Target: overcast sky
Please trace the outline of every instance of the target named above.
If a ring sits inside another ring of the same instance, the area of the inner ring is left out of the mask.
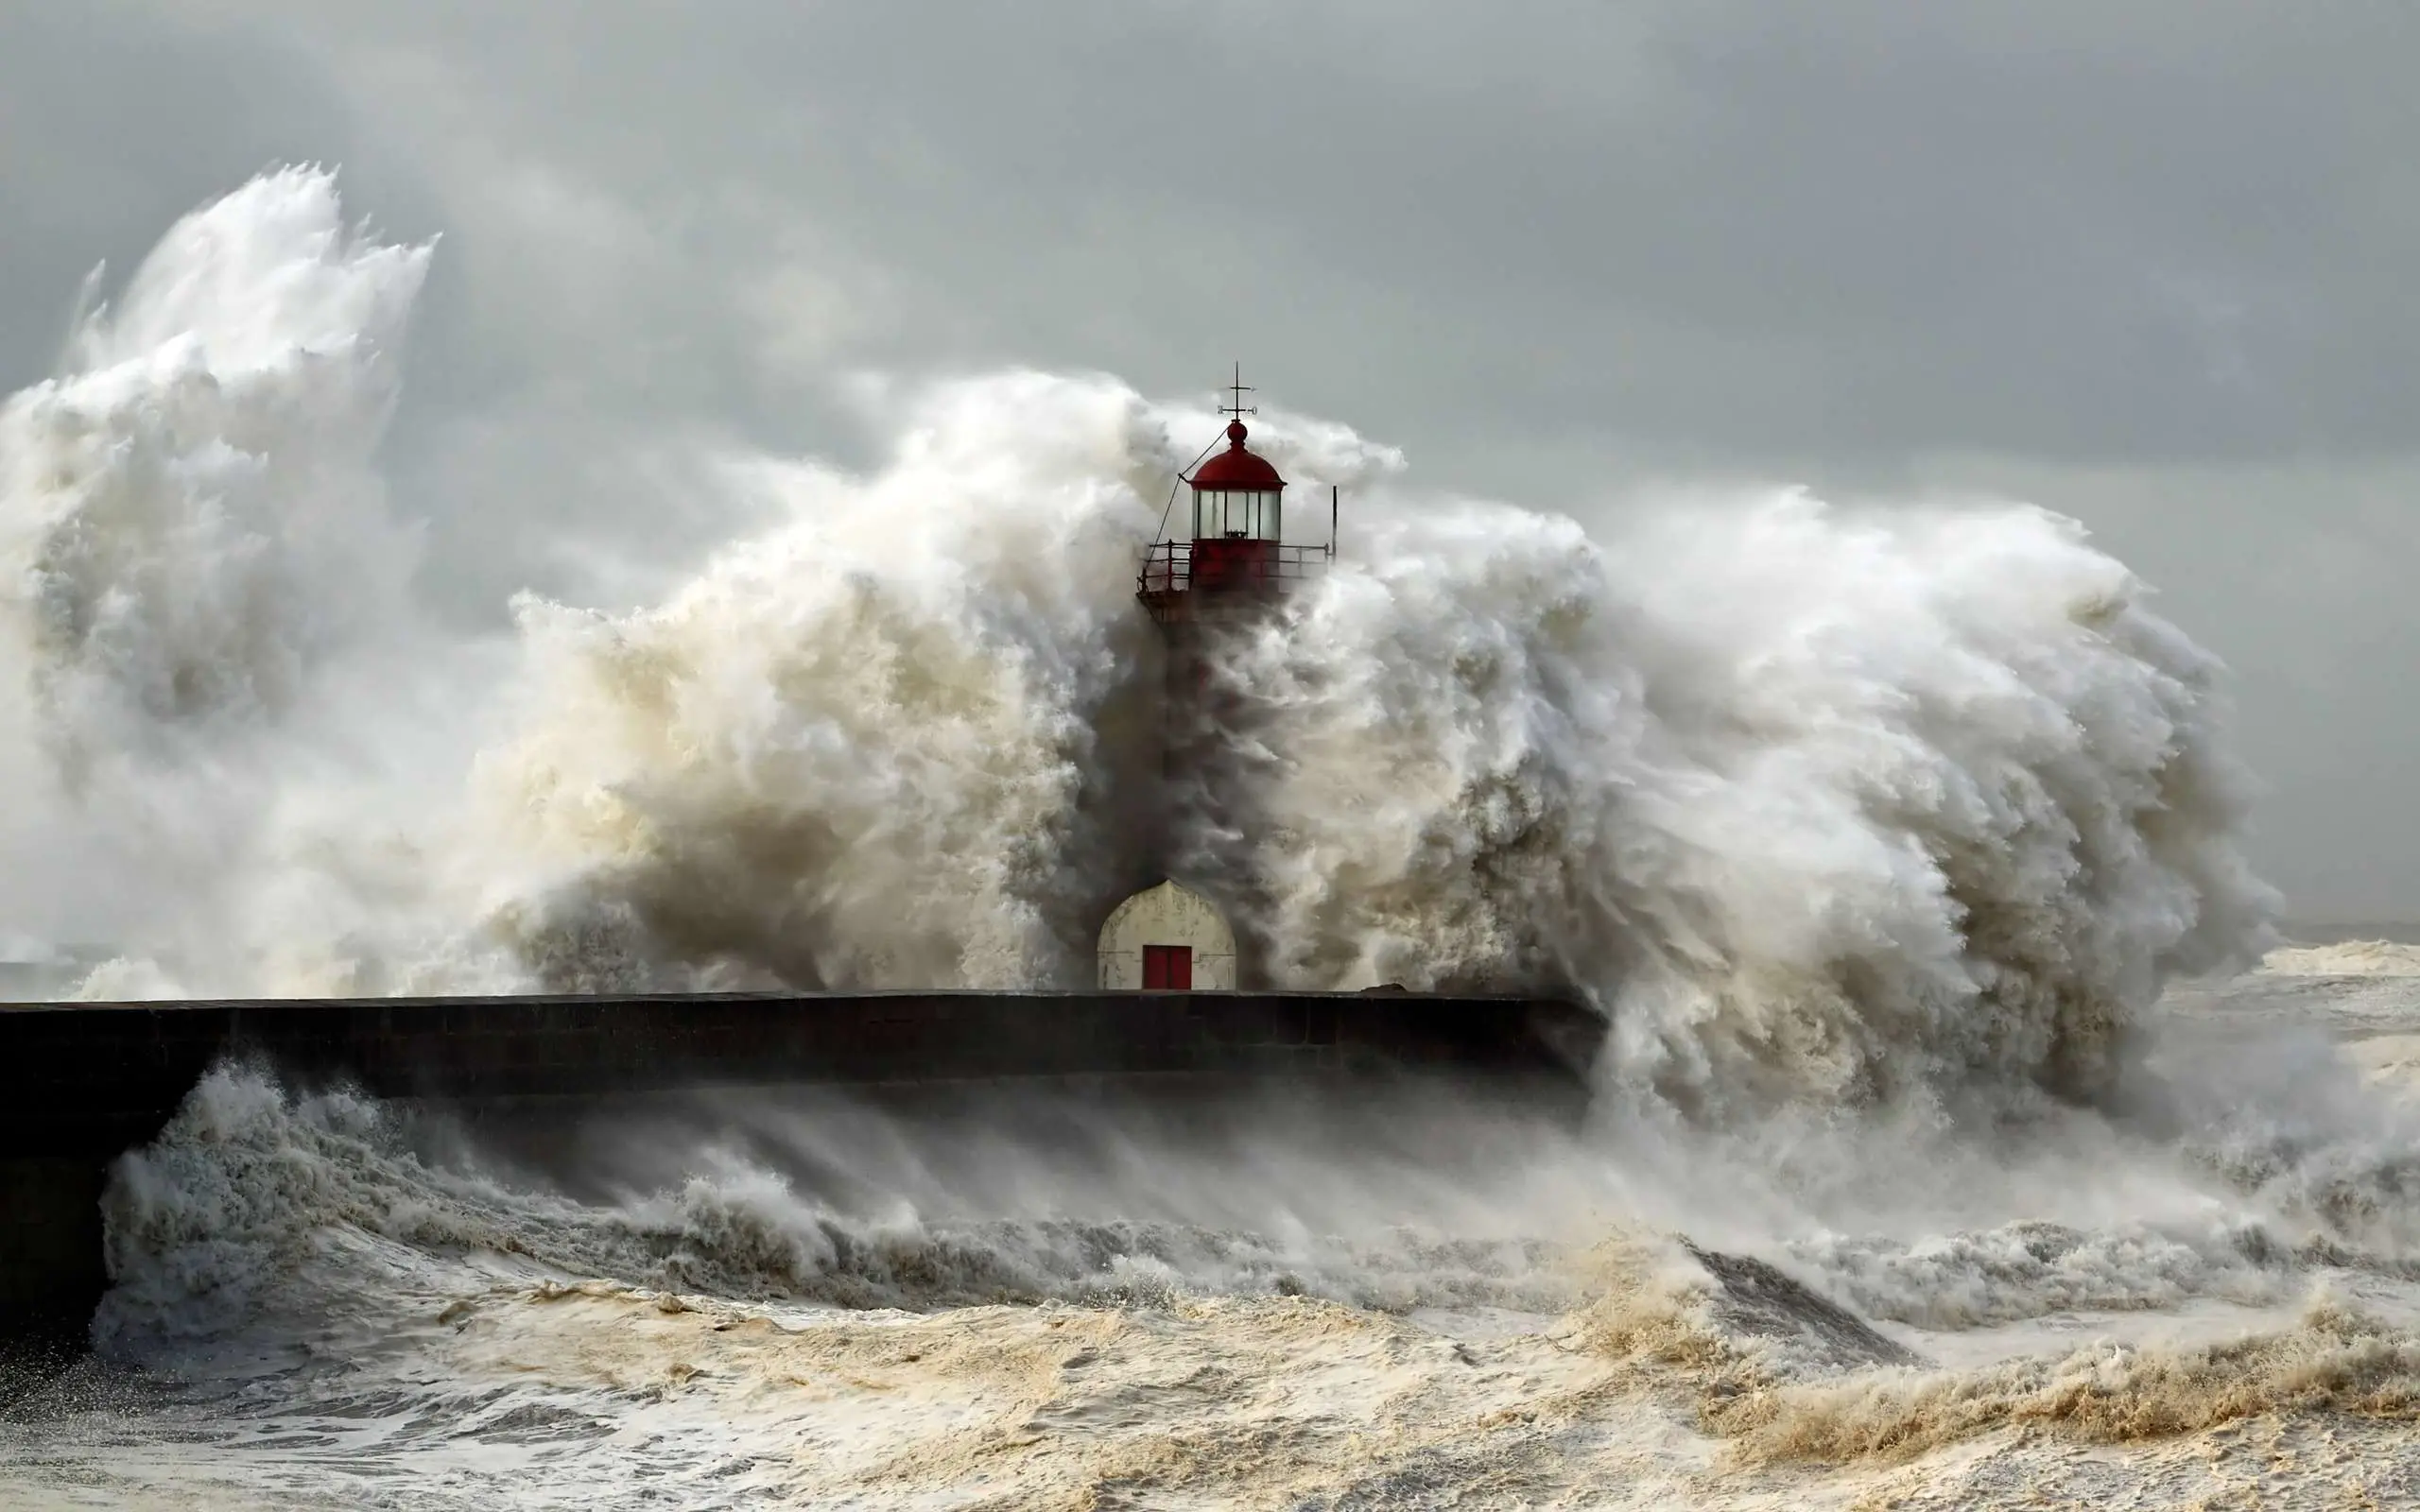
[[[1112,370],[1151,394],[1197,392],[1239,355],[1277,398],[1405,447],[1420,479],[1604,519],[1645,484],[1678,478],[1806,480],[1832,496],[2015,493],[2076,516],[2162,591],[2165,608],[2237,668],[2246,754],[2270,785],[2256,853],[2305,919],[2420,918],[2420,806],[2405,769],[2420,734],[2420,609],[2408,591],[2420,560],[2420,6],[2192,0],[1830,0],[1814,5],[1700,0],[1026,0],[1020,5],[656,0],[0,0],[0,387],[46,373],[80,278],[100,258],[123,272],[176,216],[281,161],[338,163],[349,207],[396,237],[444,236],[417,330],[391,465],[403,507],[433,521],[432,592],[449,614],[491,615],[513,587],[596,584],[565,544],[601,539],[673,561],[722,526],[668,509],[654,468],[697,435],[850,455],[838,375],[1026,365]]]

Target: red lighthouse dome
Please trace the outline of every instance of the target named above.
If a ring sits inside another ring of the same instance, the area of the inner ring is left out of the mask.
[[[1282,539],[1282,503],[1285,481],[1271,464],[1247,448],[1248,429],[1239,418],[1225,427],[1229,446],[1199,466],[1187,481],[1194,492],[1194,541],[1275,542]]]
[[[1239,419],[1227,425],[1228,449],[1212,456],[1196,470],[1188,482],[1196,489],[1234,489],[1281,490],[1286,482],[1270,463],[1247,448],[1248,429]]]

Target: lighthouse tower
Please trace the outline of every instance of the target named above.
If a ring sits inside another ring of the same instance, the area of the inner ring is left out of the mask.
[[[1167,523],[1181,532],[1151,543],[1140,565],[1137,598],[1160,627],[1167,649],[1162,736],[1169,832],[1234,834],[1249,828],[1236,773],[1221,771],[1219,731],[1240,715],[1238,695],[1216,676],[1222,647],[1334,558],[1337,492],[1330,489],[1329,540],[1322,545],[1288,544],[1283,538],[1288,483],[1272,464],[1249,447],[1247,393],[1238,366],[1220,412],[1229,422],[1171,495]],[[1126,901],[1109,919],[1099,940],[1099,985],[1106,988],[1232,989],[1240,984],[1236,938],[1206,889],[1168,879]],[[1179,492],[1190,508],[1178,515]]]

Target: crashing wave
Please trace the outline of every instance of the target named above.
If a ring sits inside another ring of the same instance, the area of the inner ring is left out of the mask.
[[[76,345],[77,369],[6,405],[13,670],[69,765],[139,752],[146,781],[87,795],[87,811],[162,792],[200,823],[116,974],[218,993],[636,988],[1080,985],[1099,915],[1153,865],[1139,815],[1171,812],[1151,739],[1157,644],[1131,597],[1132,561],[1201,417],[1151,404],[1112,380],[1019,372],[927,386],[895,410],[887,457],[869,472],[745,455],[704,472],[779,523],[717,552],[659,603],[614,614],[526,597],[510,672],[467,658],[441,700],[483,713],[463,749],[401,739],[426,706],[368,707],[333,690],[332,660],[382,648],[427,679],[456,673],[406,600],[407,532],[389,518],[372,455],[396,390],[395,348],[430,254],[346,230],[326,173],[272,174],[181,223]],[[1697,1109],[1883,1100],[1973,1082],[2092,1091],[2111,1075],[2130,1018],[2171,973],[2225,966],[2256,945],[2272,902],[2239,853],[2244,782],[2226,751],[2221,672],[2074,524],[2026,507],[1860,513],[1789,492],[1658,510],[1592,536],[1565,517],[1409,491],[1394,455],[1336,425],[1272,416],[1261,438],[1298,481],[1356,486],[1350,553],[1225,661],[1246,713],[1217,759],[1253,786],[1251,829],[1167,836],[1172,852],[1213,857],[1266,980],[1301,987],[1504,985],[1578,991],[1615,1014],[1617,1071]],[[379,762],[345,765],[300,732],[332,730]]]

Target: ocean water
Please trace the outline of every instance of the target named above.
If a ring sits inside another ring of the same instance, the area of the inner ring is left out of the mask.
[[[115,1173],[106,1204],[114,1285],[74,1367],[13,1377],[0,1443],[7,1505],[524,1506],[2344,1505],[2412,1500],[2420,1205],[2411,949],[2385,938],[2274,936],[2280,902],[2243,857],[2251,782],[2232,756],[2226,675],[2077,524],[2027,505],[1845,509],[1788,489],[1677,500],[1592,535],[1556,511],[1426,491],[1400,453],[1320,418],[1266,412],[1254,438],[1294,480],[1346,487],[1357,522],[1345,555],[1219,659],[1234,696],[1200,767],[1169,778],[1153,749],[1158,647],[1131,596],[1134,558],[1211,416],[1099,376],[1015,371],[867,386],[868,468],[721,445],[675,470],[701,518],[745,520],[634,605],[516,598],[483,633],[427,613],[418,533],[379,463],[433,247],[393,247],[347,220],[331,173],[285,169],[196,211],[78,327],[56,375],[0,403],[0,898],[17,988],[99,998],[717,988],[1081,985],[1108,907],[1163,864],[1220,893],[1260,970],[1288,987],[1512,986],[1573,993],[1610,1021],[1592,1119],[1573,1128],[1434,1091],[1351,1103],[1071,1101],[994,1088],[916,1111],[806,1094],[646,1107],[544,1140],[223,1069]]]
[[[95,1322],[96,1355],[18,1397],[0,1424],[0,1500],[11,1506],[247,1507],[2399,1505],[2420,1494],[2420,976],[2293,974],[2273,969],[2169,995],[2135,1111],[2063,1110],[1995,1131],[1816,1128],[1724,1138],[1606,1116],[1581,1129],[1527,1123],[1506,1109],[1436,1102],[1343,1111],[1264,1104],[1225,1121],[1012,1096],[908,1120],[833,1097],[661,1110],[583,1140],[584,1168],[543,1175],[454,1130],[338,1094],[296,1098],[259,1076],[224,1072],[198,1090],[166,1135],[119,1167],[107,1208],[116,1284]]]

